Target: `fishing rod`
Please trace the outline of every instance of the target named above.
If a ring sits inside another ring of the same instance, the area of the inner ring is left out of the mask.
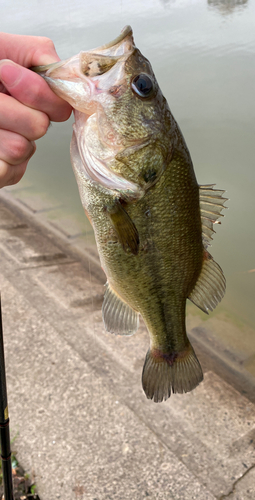
[[[7,393],[6,378],[5,369],[4,350],[3,335],[2,318],[1,299],[0,295],[0,440],[1,448],[2,470],[3,476],[4,498],[6,500],[14,500],[13,490],[12,473],[11,449],[10,440],[9,423],[8,408]]]

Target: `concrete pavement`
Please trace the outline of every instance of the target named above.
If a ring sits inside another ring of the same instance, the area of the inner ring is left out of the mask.
[[[85,251],[83,241],[77,232],[76,244],[61,231],[52,229],[46,221],[34,216],[36,212],[16,201],[11,194],[4,190],[0,195],[0,272],[9,406],[12,436],[18,434],[13,445],[20,463],[35,479],[41,500],[109,500],[113,499],[126,500],[155,499],[208,500],[228,498],[232,500],[249,500],[255,498],[255,424],[254,379],[222,353],[216,344],[211,345],[205,331],[190,318],[187,323],[192,325],[191,338],[205,370],[205,381],[190,394],[174,395],[166,403],[156,404],[146,399],[141,388],[141,374],[144,358],[149,344],[148,335],[143,323],[134,337],[118,337],[105,332],[102,324],[101,311],[105,279],[92,243]]]

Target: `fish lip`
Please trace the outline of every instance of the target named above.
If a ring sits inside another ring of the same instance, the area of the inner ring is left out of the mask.
[[[92,50],[94,51],[99,51],[111,48],[123,41],[127,36],[133,36],[133,31],[130,25],[126,25],[122,30],[120,34],[120,35],[110,42],[99,47],[95,49]]]
[[[60,60],[62,61],[57,61],[57,62],[46,65],[43,65],[30,67],[30,70],[34,72],[38,73],[42,76],[43,76],[48,72],[50,72],[61,67],[62,66],[68,61],[66,60]]]

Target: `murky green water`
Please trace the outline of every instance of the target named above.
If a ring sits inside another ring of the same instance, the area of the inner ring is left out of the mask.
[[[66,58],[80,51],[96,47],[116,37],[125,24],[133,26],[136,44],[151,62],[160,85],[181,128],[191,152],[198,181],[202,184],[216,183],[218,188],[227,190],[227,195],[230,199],[222,226],[218,226],[211,252],[224,270],[227,278],[227,293],[221,307],[236,317],[255,327],[255,258],[254,199],[255,177],[254,144],[255,102],[254,96],[255,74],[255,0],[165,0],[93,1],[67,0],[43,1],[1,0],[1,30],[12,33],[48,36],[53,39],[60,58]],[[84,217],[69,159],[69,147],[72,120],[65,124],[54,124],[45,137],[38,142],[38,152],[30,163],[25,180],[63,203],[68,211],[80,219]]]

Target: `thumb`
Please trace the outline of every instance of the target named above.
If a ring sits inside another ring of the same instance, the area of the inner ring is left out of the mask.
[[[44,112],[49,116],[50,120],[57,121],[64,121],[70,116],[71,108],[68,104],[53,93],[45,81],[37,74],[7,59],[0,61],[0,80],[9,94],[22,103],[31,108]]]
[[[17,86],[20,81],[22,77],[22,67],[16,64],[11,61],[2,59],[0,62],[0,79],[3,84],[6,88],[8,91],[8,89]]]

